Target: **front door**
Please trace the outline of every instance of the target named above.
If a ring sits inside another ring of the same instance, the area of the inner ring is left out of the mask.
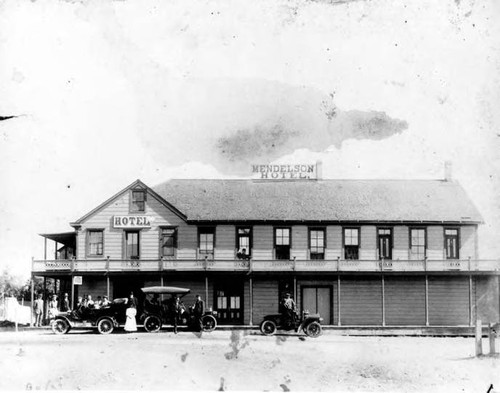
[[[216,283],[214,292],[215,298],[215,308],[218,314],[217,318],[219,323],[228,325],[237,324],[243,324],[243,282],[235,279],[235,282],[222,282]]]
[[[325,324],[331,324],[332,308],[332,294],[331,287],[325,286],[302,286],[302,310],[310,311],[308,313],[319,313],[322,318]]]

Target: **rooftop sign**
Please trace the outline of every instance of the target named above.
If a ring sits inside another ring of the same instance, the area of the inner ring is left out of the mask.
[[[304,179],[318,179],[318,164],[273,164],[271,165],[252,165],[252,175],[257,175],[259,179],[295,179],[299,180]]]

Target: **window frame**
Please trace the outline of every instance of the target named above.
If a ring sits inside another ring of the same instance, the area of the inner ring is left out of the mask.
[[[130,190],[129,199],[129,213],[138,213],[145,214],[146,212],[147,192],[148,191],[142,188],[136,188]],[[139,210],[134,208],[134,193],[137,192],[141,192],[143,195],[143,200],[144,208],[143,210]]]
[[[387,237],[387,235],[380,235],[379,231],[382,230],[388,230],[390,231],[389,238],[389,247],[390,257],[388,258],[386,257],[383,259],[388,260],[392,260],[393,258],[393,251],[394,237],[393,239],[394,232],[393,227],[377,227],[377,250],[378,260],[382,260],[381,252],[380,247],[380,237]]]
[[[444,227],[443,230],[444,249],[445,253],[445,259],[448,260],[459,260],[460,258],[460,248],[461,244],[460,242],[461,236],[460,228],[458,227]],[[456,244],[456,258],[452,258],[448,256],[447,245],[447,237],[454,237],[455,235],[457,239]],[[446,234],[446,230],[456,230],[458,234],[454,235],[448,235]]]
[[[211,255],[213,259],[215,255],[216,243],[216,226],[198,226],[197,235],[198,240],[197,245],[197,253],[198,257],[204,256],[202,257],[209,256],[210,259],[210,255]],[[204,233],[207,234],[212,232],[213,236],[213,240],[212,253],[210,254],[202,254],[201,251],[200,244],[201,246],[201,237],[200,235]],[[203,232],[203,231],[207,231],[208,232]]]
[[[327,239],[327,234],[326,227],[309,227],[308,230],[308,244],[309,260],[313,260],[312,256],[313,254],[311,248],[311,233],[314,231],[322,231],[323,233],[323,258],[314,258],[314,260],[324,260],[326,259]],[[317,254],[321,254],[319,253],[314,253]]]
[[[159,226],[159,254],[160,258],[176,258],[177,256],[178,242],[178,238],[179,234],[177,226]],[[164,255],[163,252],[163,231],[165,230],[174,230],[174,234],[175,234],[174,238],[173,253],[172,255]]]
[[[428,240],[427,235],[427,228],[425,227],[409,227],[409,260],[425,260],[427,257]],[[424,255],[423,259],[412,259],[412,231],[415,230],[423,230],[424,232]]]
[[[359,260],[360,256],[361,240],[361,227],[357,226],[344,226],[346,227],[342,227],[342,244],[344,260]],[[346,245],[346,230],[357,230],[357,235],[358,233],[357,240],[358,245]],[[346,247],[357,247],[357,259],[348,259],[346,256]]]
[[[239,241],[240,237],[246,237],[246,235],[241,235],[239,234],[239,230],[244,229],[249,229],[250,231],[249,236],[248,234],[249,240],[249,245],[247,251],[247,255],[250,256],[252,255],[253,243],[253,226],[236,226],[235,229],[235,253],[238,253],[240,248]]]
[[[274,256],[274,260],[290,260],[291,258],[292,242],[292,227],[288,226],[275,226],[277,227],[273,227],[273,246],[274,244],[273,250]],[[289,257],[288,259],[284,258],[277,259],[277,246],[283,247],[282,246],[284,245],[278,245],[276,244],[277,236],[277,230],[280,229],[286,229],[289,231],[288,242],[288,253]]]
[[[140,260],[142,255],[141,248],[142,239],[141,238],[141,233],[142,231],[138,229],[125,229],[127,230],[123,230],[123,259],[126,260]],[[138,247],[137,245],[138,251],[138,257],[136,258],[129,257],[127,254],[127,234],[129,234],[130,233],[137,233],[138,235]]]
[[[86,257],[91,258],[104,258],[105,242],[105,238],[104,233],[105,229],[103,228],[87,228],[86,231]],[[90,251],[90,232],[101,232],[102,234],[102,253],[101,255],[97,254],[91,254]]]

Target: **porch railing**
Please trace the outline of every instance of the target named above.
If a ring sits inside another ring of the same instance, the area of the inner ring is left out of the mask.
[[[332,260],[217,260],[203,259],[199,260],[187,259],[151,259],[132,260],[114,259],[87,259],[81,260],[74,259],[70,260],[33,260],[32,267],[32,272],[115,272],[132,271],[141,272],[164,271],[217,271],[268,272],[286,271],[309,272],[496,272],[500,273],[500,260],[475,260],[471,259],[461,260],[347,260],[340,259]]]

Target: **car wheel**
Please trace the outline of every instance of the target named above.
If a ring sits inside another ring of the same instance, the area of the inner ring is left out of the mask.
[[[159,317],[154,315],[149,315],[144,321],[144,327],[147,332],[157,332],[161,329],[162,323]]]
[[[100,320],[97,325],[98,332],[101,334],[108,334],[112,333],[114,329],[114,325],[112,320],[108,318],[104,318]]]
[[[210,315],[207,315],[202,317],[202,323],[203,331],[206,332],[211,332],[215,330],[217,326],[217,322],[215,318],[214,317]]]
[[[318,322],[314,321],[312,322],[306,326],[304,330],[307,336],[314,338],[315,338],[321,335],[322,330],[321,326]]]
[[[57,320],[53,321],[51,327],[53,332],[60,335],[65,334],[70,330],[70,326],[69,324],[66,320],[62,319],[55,319]]]
[[[266,320],[261,323],[260,328],[261,332],[265,335],[272,335],[276,333],[277,327],[275,322],[271,320]]]

